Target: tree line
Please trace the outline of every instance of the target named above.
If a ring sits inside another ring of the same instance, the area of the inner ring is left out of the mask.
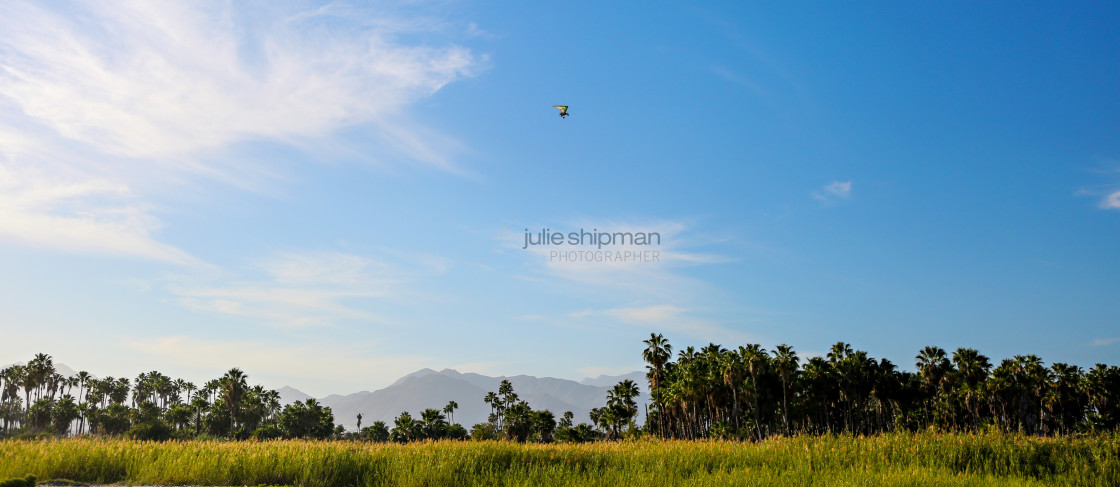
[[[404,411],[391,422],[377,421],[363,428],[360,413],[353,433],[336,424],[332,410],[311,399],[282,406],[277,391],[249,385],[245,373],[236,368],[200,386],[153,371],[130,378],[97,378],[84,371],[68,377],[57,372],[50,355],[38,354],[26,364],[0,369],[0,435],[124,435],[138,439],[203,438],[265,439],[288,438],[347,439],[370,441],[473,440],[499,439],[522,442],[583,442],[643,435],[682,439],[760,439],[775,435],[847,433],[867,435],[900,430],[997,431],[1044,435],[1108,432],[1120,430],[1120,367],[1098,364],[1089,370],[1063,363],[1046,364],[1036,355],[1015,355],[996,364],[973,348],[959,348],[951,354],[936,346],[923,347],[915,357],[915,372],[901,370],[888,359],[875,359],[843,342],[836,343],[825,356],[803,358],[786,344],[769,351],[755,343],[728,349],[712,343],[698,350],[690,346],[676,353],[662,334],[651,334],[643,350],[651,399],[643,423],[637,425],[639,385],[627,379],[608,389],[603,406],[591,409],[588,422],[578,424],[569,410],[558,419],[549,409],[535,410],[505,381],[481,399],[492,409],[486,421],[467,428],[453,421],[458,402],[421,411],[417,417]]]
[[[451,401],[441,409],[427,408],[416,417],[404,411],[390,425],[381,420],[362,428],[362,414],[357,415],[356,432],[347,432],[343,426],[336,424],[332,410],[312,399],[281,406],[278,391],[248,385],[246,374],[236,368],[200,387],[191,382],[171,378],[157,371],[139,374],[135,379],[107,377],[98,379],[84,370],[68,377],[59,373],[49,355],[39,353],[25,365],[15,365],[0,370],[0,437],[102,435],[151,440],[206,438],[257,439],[300,438],[407,442],[425,440],[505,439],[519,442],[586,441],[601,438],[600,432],[585,424],[574,426],[572,412],[565,412],[558,423],[551,411],[533,409],[516,394],[508,381],[502,381],[498,390],[482,398],[492,408],[488,421],[474,425],[469,431],[452,420],[459,403]]]
[[[244,371],[234,368],[221,377],[207,382],[200,387],[181,379],[173,379],[156,371],[139,374],[135,379],[107,377],[98,379],[84,370],[68,378],[56,371],[52,358],[45,354],[38,354],[25,365],[15,365],[0,370],[0,430],[6,437],[22,434],[84,435],[126,435],[134,438],[158,440],[176,438],[219,437],[243,439],[250,438],[328,438],[338,433],[331,410],[313,399],[282,406],[277,391],[249,385]]]
[[[940,347],[926,346],[915,355],[915,372],[903,371],[888,359],[876,359],[844,342],[835,343],[826,355],[803,359],[787,344],[769,351],[755,343],[728,349],[713,343],[698,350],[691,346],[679,351],[674,362],[670,343],[661,334],[651,334],[642,353],[646,363],[652,401],[644,430],[657,436],[688,439],[703,438],[761,439],[771,435],[845,433],[866,435],[899,430],[997,431],[1047,435],[1116,431],[1120,422],[1120,367],[1098,364],[1090,370],[1063,363],[1046,364],[1036,355],[1017,355],[996,363],[973,348],[959,348],[950,354]]]

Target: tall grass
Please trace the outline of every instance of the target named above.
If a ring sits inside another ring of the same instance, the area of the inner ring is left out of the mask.
[[[611,485],[617,487],[675,484],[704,485],[895,485],[977,485],[995,483],[1018,485],[1068,484],[1077,485],[1120,485],[1120,437],[1044,438],[1017,436],[919,433],[856,437],[848,436],[776,438],[759,443],[654,441],[568,445],[526,445],[497,442],[427,442],[408,445],[310,441],[229,442],[205,441],[154,443],[112,439],[14,440],[0,441],[0,479],[34,474],[41,478],[64,478],[83,482],[182,485],[244,485],[277,484],[306,486],[451,485]]]

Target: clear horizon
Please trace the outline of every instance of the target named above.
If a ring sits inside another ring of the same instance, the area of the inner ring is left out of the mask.
[[[1120,5],[998,5],[822,4],[806,10],[783,5],[655,3],[638,8],[589,2],[511,5],[461,2],[130,3],[11,1],[0,5],[0,227],[0,363],[27,362],[37,352],[99,376],[131,377],[154,369],[174,377],[209,380],[237,366],[254,382],[320,396],[378,389],[419,368],[574,379],[642,370],[642,339],[661,332],[675,347],[791,344],[802,356],[823,355],[837,340],[913,371],[914,355],[926,345],[975,348],[995,361],[1022,353],[1085,367],[1120,363],[1120,135]],[[595,240],[566,238],[588,228]]]

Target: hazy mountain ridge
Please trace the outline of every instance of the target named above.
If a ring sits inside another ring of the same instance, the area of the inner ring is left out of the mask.
[[[313,397],[289,386],[284,386],[277,390],[280,396],[282,404],[290,404],[294,402],[302,402]]]
[[[636,371],[627,374],[610,376],[611,375],[601,375],[595,378],[586,378],[580,381],[580,384],[602,387],[611,387],[619,382],[623,380],[629,379],[643,387],[647,386],[646,372],[642,371]]]
[[[402,377],[387,387],[372,392],[364,391],[346,395],[332,394],[319,399],[319,403],[332,408],[337,423],[352,431],[356,425],[356,415],[361,412],[363,427],[380,419],[391,426],[393,419],[406,410],[415,417],[423,410],[429,408],[441,409],[452,399],[460,405],[454,414],[454,421],[468,427],[486,420],[491,411],[490,406],[482,400],[488,392],[496,391],[502,380],[509,380],[518,396],[529,403],[534,409],[549,409],[558,418],[566,411],[572,411],[576,422],[587,422],[591,409],[605,405],[608,390],[621,380],[630,379],[637,383],[642,393],[636,400],[639,405],[639,416],[644,417],[644,404],[648,402],[648,385],[641,371],[618,376],[603,376],[578,382],[571,380],[523,375],[491,377],[475,373],[461,373],[452,369],[437,371],[425,368]],[[310,397],[294,388],[285,386],[278,391],[284,404]]]

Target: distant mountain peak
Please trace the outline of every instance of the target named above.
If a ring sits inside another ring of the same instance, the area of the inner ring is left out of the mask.
[[[414,372],[406,375],[402,377],[389,386],[390,387],[396,386],[410,379],[417,378],[433,374],[437,374],[437,372],[430,368],[424,368]]]
[[[409,412],[415,416],[427,408],[441,409],[452,399],[460,406],[454,415],[455,421],[469,428],[473,424],[485,421],[492,410],[483,400],[487,392],[496,391],[502,380],[509,380],[521,399],[526,401],[535,409],[548,409],[558,416],[570,410],[576,415],[576,421],[587,421],[590,409],[605,405],[608,387],[634,375],[645,377],[642,372],[635,372],[627,376],[601,377],[607,384],[603,386],[579,383],[571,380],[523,375],[493,377],[470,372],[464,373],[448,368],[438,371],[426,368],[404,376],[389,386],[376,391],[327,396],[320,399],[320,403],[331,408],[338,423],[351,430],[356,427],[355,417],[359,413],[363,415],[363,425],[379,420],[389,423],[402,412]],[[643,392],[637,399],[640,405],[649,399]]]
[[[289,386],[284,386],[276,390],[280,397],[280,402],[285,405],[297,402],[303,402],[313,397],[299,390]]]

